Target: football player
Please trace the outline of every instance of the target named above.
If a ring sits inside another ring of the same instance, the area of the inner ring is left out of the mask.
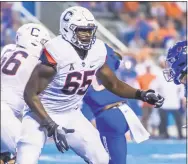
[[[166,59],[167,68],[163,71],[164,76],[167,82],[175,81],[173,82],[177,85],[183,84],[185,88],[185,98],[187,98],[187,77],[188,79],[187,72],[187,41],[182,41],[178,42],[172,47],[168,50],[168,53]],[[186,124],[185,126],[182,127],[186,127]]]
[[[50,39],[48,32],[45,28],[38,24],[30,23],[24,25],[19,28],[16,34],[16,44],[10,45],[5,46],[1,54],[1,150],[2,156],[12,153],[11,154],[15,155],[16,149],[16,144],[20,131],[21,125],[22,109],[24,108],[25,102],[23,98],[23,92],[26,84],[34,68],[39,61],[40,56],[43,48],[43,44]],[[9,159],[7,158],[5,162]]]
[[[60,20],[60,35],[48,42],[45,46],[44,52],[40,59],[41,63],[36,66],[26,86],[24,93],[24,98],[29,108],[27,109],[22,122],[23,127],[21,133],[21,137],[17,145],[18,152],[16,161],[20,164],[25,164],[26,159],[28,164],[33,164],[37,163],[43,147],[46,141],[47,136],[50,137],[52,136],[57,147],[60,152],[64,152],[69,149],[69,146],[88,163],[99,164],[107,164],[109,161],[109,157],[102,144],[98,131],[92,125],[83,115],[80,110],[80,105],[85,94],[92,81],[95,74],[101,81],[103,85],[113,93],[125,98],[139,99],[150,103],[156,105],[164,100],[160,96],[156,95],[154,91],[149,90],[145,91],[138,90],[118,80],[114,74],[105,63],[107,51],[104,43],[95,36],[97,26],[94,18],[90,11],[82,7],[75,6],[67,9],[62,13]]]
[[[0,161],[0,164],[5,164],[3,163],[9,161],[9,163],[12,157],[12,154],[10,152],[6,152],[9,150],[2,150],[3,146],[2,144],[4,143],[1,143],[2,147],[1,145]],[[4,55],[7,54],[8,51],[12,51],[16,48],[16,44],[9,44],[5,46],[4,46],[2,50],[1,51],[1,66],[6,59],[5,57],[3,58]]]

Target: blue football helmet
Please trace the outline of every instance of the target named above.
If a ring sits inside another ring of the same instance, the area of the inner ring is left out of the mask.
[[[164,76],[167,82],[174,81],[175,84],[179,85],[181,83],[180,81],[182,77],[186,74],[187,74],[187,41],[180,41],[182,42],[177,42],[174,46],[169,49],[168,52],[167,56],[166,61],[167,68],[163,71]]]

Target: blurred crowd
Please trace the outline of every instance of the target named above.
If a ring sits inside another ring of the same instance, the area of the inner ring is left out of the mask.
[[[132,100],[128,101],[131,107],[140,118],[145,128],[151,132],[153,136],[159,136],[163,138],[169,138],[169,130],[168,126],[174,124],[177,126],[177,134],[178,138],[183,138],[181,125],[185,119],[185,114],[186,104],[183,95],[183,89],[181,86],[177,86],[172,83],[167,83],[164,79],[162,72],[165,60],[164,56],[167,49],[171,46],[178,40],[184,40],[186,37],[186,21],[187,19],[186,2],[114,2],[88,2],[84,1],[78,3],[83,6],[94,12],[110,12],[114,14],[115,19],[119,18],[123,24],[117,24],[118,36],[121,41],[130,49],[135,49],[131,51],[124,57],[119,70],[117,73],[120,78],[135,87],[143,89],[153,88],[162,94],[166,100],[163,108],[158,110],[147,104]],[[16,31],[25,21],[23,16],[20,12],[16,3],[1,2],[1,47],[10,43],[14,43],[15,39]],[[161,48],[165,51],[153,59],[154,49]],[[171,134],[175,134],[173,129]],[[173,120],[171,116],[175,118]]]
[[[15,38],[17,29],[23,24],[24,19],[21,13],[18,9],[17,3],[4,2],[0,2],[1,8],[1,47],[5,46],[6,44],[13,43],[15,42]]]
[[[92,11],[101,12],[112,12],[115,16],[119,18],[127,25],[119,28],[119,37],[124,43],[130,47],[141,47],[147,44],[151,47],[157,47],[164,48],[168,46],[168,42],[172,40],[181,40],[186,38],[186,19],[187,13],[186,6],[186,2],[141,2],[136,2],[79,2],[80,5],[86,7]]]

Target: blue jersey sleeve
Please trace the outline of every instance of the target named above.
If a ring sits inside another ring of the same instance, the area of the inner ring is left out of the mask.
[[[120,64],[120,59],[115,53],[112,48],[111,48],[106,44],[105,44],[107,51],[107,56],[106,63],[110,68],[112,71],[115,71],[119,68]]]

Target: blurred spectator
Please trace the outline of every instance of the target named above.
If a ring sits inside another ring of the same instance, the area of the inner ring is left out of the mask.
[[[161,3],[164,7],[166,11],[168,17],[170,17],[174,19],[181,19],[181,18],[183,14],[183,13],[182,9],[178,6],[176,2],[161,2]]]
[[[161,122],[160,121],[159,129],[160,137],[163,138],[169,138],[169,135],[167,130],[168,122],[168,116],[170,112],[173,116],[174,116],[178,133],[178,138],[181,139],[183,138],[182,131],[182,124],[180,111],[179,111],[181,106],[181,102],[184,97],[184,90],[182,86],[178,86],[173,83],[170,83],[165,80],[162,74],[162,69],[166,68],[165,67],[165,58],[164,56],[160,56],[159,60],[159,64],[161,69],[161,73],[156,76],[158,77],[154,79],[151,83],[150,87],[160,93],[165,99],[164,103],[162,107],[159,111],[160,118]]]
[[[6,31],[5,24],[3,23],[1,23],[1,46],[2,46],[6,45],[6,41],[5,38]]]
[[[22,22],[22,17],[20,11],[18,9],[18,5],[20,5],[20,2],[1,2],[1,47],[5,46],[7,44],[14,43],[17,29],[21,26]]]
[[[144,45],[145,43],[143,39],[137,34],[136,33],[133,39],[133,41],[132,39],[129,43],[129,48],[134,49],[138,49],[136,48],[141,49]]]
[[[12,8],[12,4],[11,4],[7,2],[1,2],[1,15],[2,13],[1,18],[1,23],[3,23],[5,27],[6,28],[10,28],[12,26],[13,20],[11,6]]]
[[[143,71],[145,71],[145,68],[141,68],[143,69],[141,71],[139,65],[141,65],[145,67],[145,65],[144,62],[148,60],[150,60],[151,62],[152,50],[146,43],[140,50],[140,51],[137,52],[135,57],[138,63],[140,63],[135,67],[139,67],[137,68],[136,68],[138,73],[141,74],[138,72]]]
[[[119,14],[123,12],[124,8],[123,7],[123,2],[110,2],[112,3],[108,3],[108,9],[111,13],[112,12],[116,14]]]
[[[148,40],[149,44],[153,47],[164,47],[164,42],[166,38],[177,38],[178,35],[176,30],[175,29],[173,20],[168,20],[167,22],[164,20],[159,21],[160,25],[159,29],[154,30],[150,32],[148,36]]]
[[[186,40],[187,36],[187,14],[184,14],[183,18],[179,21],[181,21],[180,24],[180,32],[179,30],[180,35],[181,39],[180,37],[181,40]]]
[[[105,2],[94,2],[96,1],[87,2],[81,1],[83,2],[78,2],[79,4],[80,5],[86,8],[87,8],[92,11],[103,12],[107,11],[107,3]]]
[[[151,71],[152,64],[153,63],[150,62],[146,63],[146,73],[145,73],[142,75],[137,76],[137,78],[136,78],[139,84],[141,90],[148,90],[151,83],[156,77]],[[142,120],[143,125],[147,130],[148,128],[148,122],[150,115],[152,111],[153,106],[145,102],[143,102],[142,107],[143,111]]]
[[[149,23],[148,19],[146,17],[145,13],[141,12],[140,12],[137,18],[136,30],[139,35],[142,39],[146,41],[147,39],[148,33],[153,30],[153,29],[152,25],[155,25],[150,23],[152,22]]]
[[[137,20],[136,19],[136,15],[134,14],[129,14],[121,13],[120,16],[121,20],[125,22],[124,23],[127,25],[125,27],[124,25],[122,29],[122,25],[118,26],[119,36],[123,43],[128,44],[134,37],[136,30],[136,24]]]
[[[158,131],[159,125],[161,120],[160,119],[159,112],[157,108],[153,108],[149,119],[148,122],[149,127],[151,127],[151,128],[150,132],[153,139],[157,138],[158,136]]]
[[[161,17],[166,15],[166,11],[164,7],[161,3],[162,2],[150,2],[150,12],[151,16],[155,17],[158,18],[156,17]]]
[[[124,7],[124,11],[126,12],[133,13],[138,13],[139,11],[140,3],[138,2],[123,2]]]

